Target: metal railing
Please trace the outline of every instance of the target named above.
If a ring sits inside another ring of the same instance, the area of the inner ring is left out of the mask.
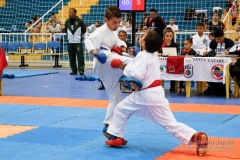
[[[67,53],[67,35],[64,33],[57,33],[53,34],[49,33],[4,33],[0,34],[0,42],[8,42],[6,43],[13,42],[27,42],[33,40],[33,43],[38,42],[43,42],[48,43],[46,42],[54,40],[56,41],[60,41],[61,45],[59,51],[60,58],[59,63],[69,63],[69,61]],[[176,32],[175,35],[175,40],[179,45],[179,50],[180,52],[183,48],[183,43],[186,38],[188,38],[193,37],[191,36],[197,33],[195,32]],[[84,35],[82,40],[83,42],[84,58],[86,62],[90,62],[93,60],[91,56],[88,53],[85,47],[84,42],[84,37],[86,37],[86,35]],[[225,32],[225,37],[228,37],[234,40],[236,38],[234,37],[239,37],[239,32]],[[46,60],[52,60],[52,57],[51,57],[47,59],[42,59],[36,62],[41,63],[46,63]],[[128,34],[128,40],[131,44],[131,34]],[[207,35],[210,32],[206,32]],[[136,40],[136,46],[138,42]],[[239,41],[235,41],[236,44]],[[32,37],[32,39],[29,38]]]

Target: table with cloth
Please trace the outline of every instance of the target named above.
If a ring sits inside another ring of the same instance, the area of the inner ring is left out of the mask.
[[[182,81],[186,81],[186,97],[190,97],[191,83],[191,81],[204,82],[221,82],[225,84],[226,84],[226,98],[229,98],[229,91],[230,79],[229,66],[232,61],[231,57],[185,57],[179,58],[179,56],[173,56],[169,57],[159,57],[160,65],[160,76],[161,80],[169,80]],[[173,64],[169,64],[168,58],[170,59],[178,65],[180,64],[182,67],[181,69],[177,68]],[[198,93],[202,93],[202,88],[200,84],[197,88]]]

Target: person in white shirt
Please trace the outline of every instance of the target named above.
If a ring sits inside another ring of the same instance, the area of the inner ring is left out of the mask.
[[[124,76],[134,78],[135,80],[130,82],[131,88],[136,90],[117,105],[114,111],[114,114],[108,128],[107,132],[111,138],[105,142],[107,146],[112,147],[122,147],[127,144],[127,141],[123,139],[124,135],[125,127],[127,122],[131,116],[141,116],[158,124],[162,126],[167,131],[171,134],[179,139],[183,143],[188,144],[192,144],[196,142],[196,151],[199,156],[203,156],[207,153],[208,139],[207,135],[202,132],[198,132],[194,129],[184,124],[177,121],[174,116],[170,108],[169,102],[165,97],[165,93],[163,88],[161,84],[160,69],[159,71],[160,65],[159,60],[156,51],[158,51],[162,41],[156,31],[151,30],[139,40],[143,51],[139,52],[135,58],[126,66],[123,72]],[[140,88],[139,82],[143,86]],[[141,141],[141,138],[138,139]]]
[[[174,18],[170,18],[170,24],[166,26],[171,28],[173,28],[171,29],[175,32],[178,32],[179,28],[178,30],[178,25],[175,24],[175,19]]]
[[[198,23],[196,28],[197,34],[196,34],[192,36],[193,40],[193,44],[192,48],[197,52],[197,54],[201,55],[205,55],[209,50],[209,45],[211,41],[210,40],[208,35],[204,34],[204,24],[202,23]]]
[[[99,21],[94,21],[96,22],[88,27],[87,28],[87,32],[90,33],[94,32],[96,28],[98,28],[100,25]]]
[[[86,32],[84,36],[84,38],[88,38],[86,37],[90,35],[90,33],[93,33],[99,26],[100,28],[100,24],[99,21],[95,21],[95,23],[91,25],[86,28]]]
[[[54,33],[60,33],[62,29],[61,28],[61,22],[59,18],[58,19],[54,13],[53,14],[52,12],[51,17],[46,23],[47,28],[49,32]]]
[[[105,133],[113,115],[114,110],[116,105],[122,100],[120,88],[120,83],[118,82],[119,78],[123,75],[123,71],[120,69],[112,68],[111,63],[112,59],[117,58],[121,59],[124,64],[129,64],[127,63],[133,59],[126,56],[122,56],[110,51],[116,46],[120,47],[122,51],[126,51],[127,46],[125,42],[119,39],[116,31],[118,28],[122,19],[122,13],[120,9],[116,6],[109,6],[105,12],[105,16],[104,20],[105,22],[102,26],[98,28],[85,39],[85,46],[89,53],[93,56],[94,60],[94,70],[104,84],[106,91],[109,97],[109,101],[105,118],[103,122],[105,125],[103,131],[103,135]],[[102,63],[100,59],[96,56],[99,54],[105,54],[107,58],[106,61]]]

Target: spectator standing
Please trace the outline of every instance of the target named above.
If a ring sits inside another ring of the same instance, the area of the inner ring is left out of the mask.
[[[224,23],[220,21],[218,16],[218,12],[214,12],[212,18],[212,20],[208,22],[206,27],[208,31],[213,32],[218,28],[223,29],[225,31],[226,30],[225,25]]]
[[[76,17],[77,10],[74,8],[70,8],[69,11],[69,18],[66,20],[65,25],[65,32],[67,33],[68,45],[68,50],[70,66],[72,71],[70,74],[71,75],[77,75],[77,72],[78,70],[80,75],[84,75],[84,67],[85,65],[83,52],[82,45],[82,33],[83,35],[86,31],[86,27],[83,21],[77,15]],[[77,63],[76,60],[76,55],[77,57]],[[78,68],[77,66],[78,63]]]
[[[148,18],[147,23],[148,24],[146,24],[149,29],[157,31],[159,33],[160,37],[163,37],[163,30],[165,29],[166,25],[166,24],[163,18],[159,16],[158,17],[157,10],[155,9],[151,9],[150,12],[150,18]]]
[[[170,24],[166,26],[171,28],[172,28],[172,29],[174,32],[178,32],[179,28],[178,29],[178,25],[175,24],[175,19],[174,18],[170,18]]]
[[[53,12],[50,19],[49,17],[49,19],[46,23],[47,28],[49,32],[54,33],[60,33],[62,29],[61,28],[61,22],[59,18],[58,19],[54,13]]]

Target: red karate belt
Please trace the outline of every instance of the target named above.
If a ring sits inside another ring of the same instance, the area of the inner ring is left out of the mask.
[[[148,86],[149,87],[143,88],[141,90],[149,88],[158,87],[156,86],[161,86],[162,84],[161,85],[161,80],[155,80],[155,81]]]

